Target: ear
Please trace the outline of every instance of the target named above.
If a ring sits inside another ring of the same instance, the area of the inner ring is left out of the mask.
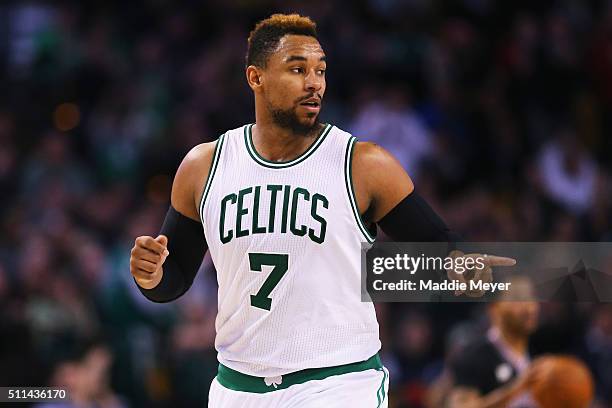
[[[253,65],[251,65],[246,68],[246,75],[247,81],[251,89],[254,91],[262,86],[263,83],[262,78],[262,71],[258,68]]]

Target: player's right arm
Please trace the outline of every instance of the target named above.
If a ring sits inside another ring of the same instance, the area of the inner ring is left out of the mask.
[[[195,147],[186,155],[178,169],[172,186],[171,203],[159,235],[155,238],[148,236],[137,237],[131,252],[130,270],[141,292],[149,299],[156,302],[167,302],[178,298],[189,289],[198,270],[207,248],[198,209],[199,201],[212,163],[216,142],[201,144]]]
[[[452,389],[446,401],[445,408],[502,408],[507,407],[510,402],[524,392],[528,391],[527,376],[524,376],[511,383],[497,389],[483,396],[477,389],[468,387],[456,387]]]

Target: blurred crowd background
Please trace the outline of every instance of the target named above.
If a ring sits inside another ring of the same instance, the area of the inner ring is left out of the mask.
[[[0,3],[0,288],[0,385],[65,385],[79,401],[94,401],[100,406],[151,407],[202,406],[217,365],[213,342],[217,283],[208,259],[188,294],[173,304],[152,304],[141,295],[129,275],[129,252],[137,235],[156,235],[167,208],[172,176],[189,148],[254,119],[253,98],[244,78],[246,39],[255,22],[275,12],[299,12],[315,19],[328,60],[328,86],[321,118],[368,140],[375,141],[392,151],[412,176],[419,191],[455,230],[471,241],[603,241],[612,239],[612,1],[377,0],[337,1],[147,1],[7,1]],[[391,371],[391,407],[424,407],[427,389],[441,372],[450,349],[487,327],[485,305],[378,304],[384,361]],[[596,376],[599,407],[612,407],[612,305],[544,304],[538,331],[532,337],[532,352],[570,352],[584,357]]]

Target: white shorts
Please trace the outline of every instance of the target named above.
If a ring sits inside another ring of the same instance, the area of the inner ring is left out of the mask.
[[[209,394],[208,408],[335,408],[388,408],[388,395],[389,377],[387,369],[383,367],[378,369],[369,369],[362,371],[330,376],[321,380],[313,380],[291,386],[287,388],[264,393],[258,393],[238,391],[227,388],[220,384],[216,377],[212,382]]]

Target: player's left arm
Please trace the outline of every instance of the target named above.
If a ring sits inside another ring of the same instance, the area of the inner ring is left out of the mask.
[[[369,223],[376,223],[392,240],[407,242],[456,242],[460,237],[450,230],[445,223],[417,192],[410,177],[397,160],[385,149],[373,143],[361,142],[355,145],[352,167],[355,193],[362,216]]]
[[[383,148],[373,143],[364,142],[356,144],[353,158],[352,169],[355,194],[362,217],[370,224],[375,223],[392,239],[399,242],[449,242],[449,257],[484,258],[484,268],[474,270],[470,280],[490,282],[492,278],[491,266],[513,266],[516,262],[513,258],[476,254],[465,255],[460,251],[453,251],[456,242],[461,241],[461,237],[450,229],[441,218],[417,192],[410,177],[395,158]],[[447,274],[449,279],[465,282],[467,276],[448,269]],[[475,289],[464,292],[469,297],[481,297],[484,293],[484,289]],[[464,293],[458,290],[455,295]]]

